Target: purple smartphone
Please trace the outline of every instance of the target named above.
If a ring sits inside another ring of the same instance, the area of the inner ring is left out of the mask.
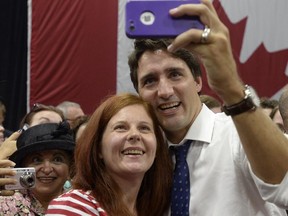
[[[126,7],[126,18],[125,22],[126,26],[125,29],[127,37],[132,38],[144,38],[175,37],[180,34],[192,28],[204,29],[204,25],[200,21],[198,17],[191,17],[185,16],[178,18],[174,18],[169,14],[169,10],[178,6],[182,4],[199,4],[201,0],[127,0]]]

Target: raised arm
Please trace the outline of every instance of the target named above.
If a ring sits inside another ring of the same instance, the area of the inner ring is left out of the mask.
[[[202,4],[197,5],[193,4],[182,5],[176,9],[171,10],[170,14],[175,17],[185,15],[195,15],[199,16],[202,22],[211,30],[207,38],[206,42],[201,41],[203,30],[191,29],[178,36],[173,42],[169,49],[172,52],[182,47],[184,47],[194,52],[198,53],[202,60],[206,70],[207,74],[208,83],[211,89],[223,100],[224,104],[228,106],[236,104],[244,99],[244,85],[238,75],[236,63],[233,57],[228,29],[220,20],[212,4],[209,0],[202,0]],[[253,172],[264,181],[268,183],[276,184],[281,182],[288,170],[288,140],[277,127],[260,109],[256,109],[239,114],[232,117],[240,137],[242,144],[252,168]]]

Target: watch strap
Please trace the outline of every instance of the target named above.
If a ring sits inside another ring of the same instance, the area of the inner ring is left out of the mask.
[[[256,108],[256,106],[253,101],[252,98],[246,95],[244,99],[238,103],[228,106],[223,105],[222,109],[225,113],[227,115],[234,116],[251,110],[255,110]]]

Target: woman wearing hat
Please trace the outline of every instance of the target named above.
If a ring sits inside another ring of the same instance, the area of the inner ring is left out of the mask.
[[[23,185],[19,183],[20,178],[17,176],[18,185],[21,185],[22,189],[16,191],[13,196],[0,196],[0,215],[44,215],[50,201],[54,198],[63,193],[63,186],[66,180],[70,178],[70,168],[73,162],[73,153],[75,144],[71,130],[67,122],[62,122],[60,123],[47,123],[34,126],[22,132],[17,141],[17,151],[12,154],[10,158],[11,161],[15,162],[17,168],[25,168],[30,167],[35,168],[35,185]],[[33,171],[31,175],[33,176]]]

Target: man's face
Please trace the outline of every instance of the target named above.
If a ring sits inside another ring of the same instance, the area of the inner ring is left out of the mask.
[[[67,108],[66,119],[70,124],[78,118],[84,115],[84,113],[82,109],[77,107],[70,107],[68,109]]]
[[[185,62],[181,59],[173,57],[167,52],[160,50],[158,50],[153,52],[147,51],[143,54],[139,60],[138,75],[138,89],[141,97],[152,104],[162,127],[165,132],[168,139],[172,142],[180,142],[184,137],[191,125],[200,111],[201,107],[201,103],[198,94],[202,87],[202,81],[200,77],[195,80],[190,70]]]

